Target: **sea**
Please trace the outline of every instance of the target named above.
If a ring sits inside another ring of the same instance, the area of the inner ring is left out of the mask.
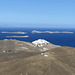
[[[39,39],[44,39],[48,41],[53,44],[62,46],[66,46],[75,47],[75,29],[73,28],[0,28],[0,40],[5,40],[9,39],[13,40],[11,39],[16,40],[30,42],[32,42]],[[6,37],[8,36],[29,36],[27,37]],[[25,32],[25,34],[21,34],[16,32]],[[17,33],[12,33],[15,32]]]

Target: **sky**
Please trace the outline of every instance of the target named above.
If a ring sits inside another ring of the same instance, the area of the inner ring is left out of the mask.
[[[75,0],[0,0],[0,27],[48,27],[63,28],[75,28]]]

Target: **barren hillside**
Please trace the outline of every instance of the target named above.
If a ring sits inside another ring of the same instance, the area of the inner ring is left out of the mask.
[[[42,47],[35,46],[31,43],[21,41],[15,40],[1,40],[0,43],[0,75],[75,75],[75,48],[69,47],[61,47],[57,46],[57,47],[54,45],[53,44],[51,49],[50,50],[51,45],[50,43],[47,45],[45,45]],[[44,46],[44,49],[48,49],[44,51],[43,48]]]

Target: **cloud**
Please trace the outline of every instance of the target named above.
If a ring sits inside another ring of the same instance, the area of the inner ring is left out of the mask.
[[[66,33],[73,34],[75,32],[63,31],[41,31],[33,30],[32,33],[47,33],[51,34],[56,33]]]

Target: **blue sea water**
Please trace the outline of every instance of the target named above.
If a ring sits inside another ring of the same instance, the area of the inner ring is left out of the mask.
[[[58,28],[0,28],[0,40],[9,39],[14,39],[22,41],[30,42],[34,41],[38,39],[44,39],[56,45],[66,46],[75,47],[75,33],[75,29],[64,29],[60,28],[62,29]],[[67,33],[56,33],[52,34],[46,33],[36,33],[34,34],[30,33],[34,30],[41,31],[61,31],[59,32],[64,31],[74,32],[73,34]],[[28,33],[26,34],[17,34],[5,33],[1,33],[4,32],[19,32],[17,31],[26,32]],[[25,37],[27,38],[23,37],[5,37],[8,36],[15,36],[13,35],[18,36],[23,36],[27,35],[30,37]]]

